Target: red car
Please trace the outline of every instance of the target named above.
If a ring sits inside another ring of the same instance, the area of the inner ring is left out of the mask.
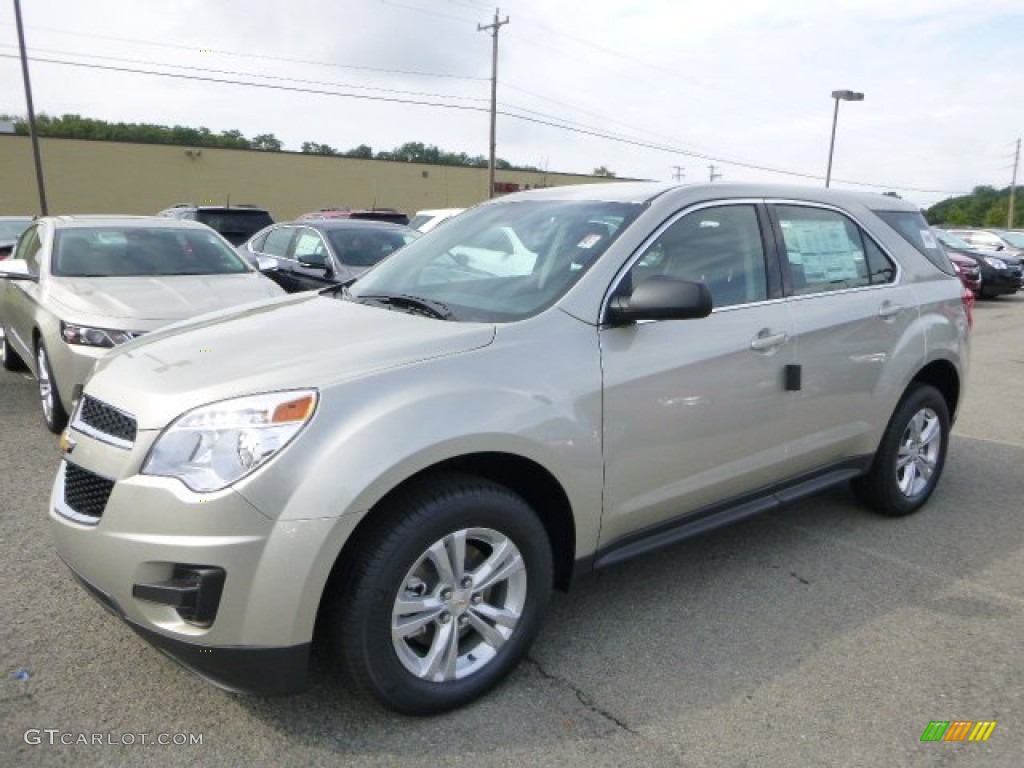
[[[949,257],[957,271],[965,287],[969,289],[974,297],[978,297],[981,291],[982,281],[981,268],[975,260],[955,253],[949,252]]]

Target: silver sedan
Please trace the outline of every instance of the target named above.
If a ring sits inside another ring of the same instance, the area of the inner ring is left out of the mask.
[[[39,218],[24,232],[11,259],[0,263],[0,360],[7,371],[26,365],[38,381],[43,417],[49,430],[59,432],[66,425],[71,408],[96,360],[113,347],[159,327],[204,313],[283,294],[278,286],[247,265],[222,238],[206,226],[192,222],[142,217],[58,217]]]

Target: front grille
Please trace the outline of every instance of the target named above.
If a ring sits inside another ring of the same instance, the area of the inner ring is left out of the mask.
[[[66,461],[65,466],[64,491],[64,502],[72,511],[80,515],[91,518],[100,518],[102,515],[115,482],[102,477]]]
[[[76,421],[87,426],[92,430],[130,444],[135,442],[137,430],[137,422],[133,417],[89,396],[85,396]]]

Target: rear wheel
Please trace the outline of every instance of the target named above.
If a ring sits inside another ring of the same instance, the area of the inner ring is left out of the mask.
[[[14,350],[7,338],[5,329],[0,326],[0,365],[4,370],[11,371],[16,371],[24,369],[24,363]]]
[[[936,486],[943,469],[949,442],[950,422],[948,408],[942,394],[932,386],[919,384],[908,391],[891,418],[868,474],[854,481],[853,486],[858,498],[868,506],[885,515],[902,516],[914,512],[926,502]]]
[[[39,395],[44,421],[51,432],[59,434],[68,423],[68,415],[61,402],[60,395],[50,364],[48,354],[44,344],[40,339],[37,350],[37,378]]]
[[[434,714],[466,704],[494,687],[520,662],[536,635],[551,591],[553,575],[552,555],[545,529],[527,502],[503,487],[468,475],[446,475],[427,479],[406,490],[380,510],[345,564],[329,625],[332,649],[349,681],[395,710],[412,715]]]

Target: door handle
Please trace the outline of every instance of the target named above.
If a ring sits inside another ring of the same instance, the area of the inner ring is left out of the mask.
[[[878,317],[885,319],[892,318],[897,316],[904,311],[905,307],[899,304],[893,304],[889,302],[885,302],[880,308],[878,312]]]
[[[760,332],[750,343],[750,349],[757,351],[764,351],[772,349],[783,344],[788,341],[788,334],[784,333],[772,334],[768,328]]]

